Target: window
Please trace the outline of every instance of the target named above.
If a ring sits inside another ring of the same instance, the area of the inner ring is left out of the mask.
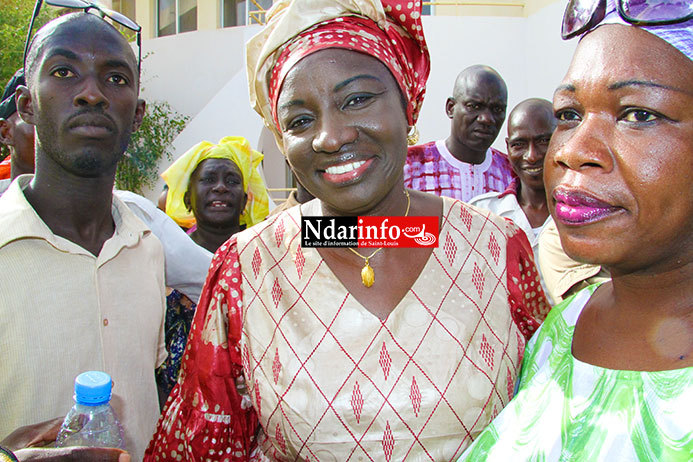
[[[185,32],[197,30],[197,0],[178,0],[178,32]]]
[[[234,26],[245,25],[246,21],[246,0],[221,0],[221,27],[230,27]]]
[[[176,34],[176,0],[158,0],[158,6],[157,17],[158,19],[157,36],[164,36]]]
[[[179,33],[197,30],[197,0],[158,0],[157,5],[157,35],[158,37]]]
[[[119,12],[123,14],[134,21],[136,21],[136,15],[135,0],[112,0],[112,9]]]

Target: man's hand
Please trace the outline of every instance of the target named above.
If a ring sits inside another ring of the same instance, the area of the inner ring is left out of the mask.
[[[35,461],[50,462],[131,462],[131,456],[123,450],[111,448],[64,447],[66,448],[28,448],[15,451],[15,455],[20,462],[31,462]]]
[[[60,428],[63,422],[64,418],[56,418],[51,420],[46,421],[36,424],[21,427],[17,429],[0,442],[0,446],[3,446],[13,451],[25,448],[43,446],[55,442]]]
[[[44,448],[40,447],[54,443],[64,418],[57,418],[43,422],[18,428],[3,440],[0,445],[13,451],[19,461],[72,462],[131,462],[131,457],[127,452],[114,448],[94,448],[82,447]]]

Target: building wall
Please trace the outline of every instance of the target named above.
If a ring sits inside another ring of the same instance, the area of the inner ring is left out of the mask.
[[[561,41],[559,32],[563,2],[552,2],[527,17],[496,17],[424,16],[423,24],[432,58],[432,69],[418,126],[421,134],[420,142],[444,138],[449,132],[450,123],[444,112],[445,99],[450,95],[456,74],[467,66],[481,63],[495,67],[505,79],[509,89],[509,110],[521,100],[531,97],[551,98],[553,91],[564,75],[576,43]],[[193,118],[173,144],[173,151],[177,157],[200,140],[216,141],[225,135],[242,135],[249,139],[253,146],[258,146],[263,126],[260,117],[250,108],[245,71],[244,44],[261,26],[243,26],[230,28],[192,32],[143,41],[143,53],[147,56],[143,64],[143,98],[150,100],[166,100],[178,111]],[[264,173],[270,187],[286,187],[285,161],[277,149],[265,149]],[[505,125],[494,146],[504,151]],[[155,198],[163,185],[162,181],[147,196]],[[165,159],[161,164],[161,172],[171,163]]]
[[[431,8],[431,15],[446,16],[528,17],[548,5],[554,3],[565,3],[560,0],[433,0],[431,1],[424,1],[424,5]],[[143,39],[156,38],[156,8],[157,0],[115,0],[101,0],[105,5],[116,7],[115,3],[122,1],[134,2],[136,14],[134,18],[143,28]],[[205,30],[220,28],[221,5],[219,0],[198,0],[197,18],[198,30]],[[268,3],[263,0],[258,3]]]

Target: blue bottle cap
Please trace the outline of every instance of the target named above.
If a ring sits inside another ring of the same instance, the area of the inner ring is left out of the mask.
[[[105,404],[109,402],[111,397],[112,381],[109,375],[100,371],[88,371],[77,376],[74,387],[75,391],[74,400],[79,404],[93,406]]]

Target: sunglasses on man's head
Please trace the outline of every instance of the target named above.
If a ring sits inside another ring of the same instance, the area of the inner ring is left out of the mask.
[[[680,23],[693,19],[693,1],[689,0],[615,0],[619,14],[624,21],[636,25],[662,25]],[[589,30],[599,24],[604,18],[607,12],[607,0],[570,0],[564,14],[561,33],[564,40],[577,36]]]
[[[35,6],[32,17],[30,21],[25,45],[23,62],[26,69],[26,62],[27,54],[31,41],[33,25],[39,13],[43,3],[53,6],[64,8],[68,8],[81,10],[87,13],[93,10],[97,11],[102,18],[107,17],[116,23],[126,28],[136,32],[136,41],[138,48],[138,73],[141,69],[141,26],[123,14],[85,0],[37,0]]]

